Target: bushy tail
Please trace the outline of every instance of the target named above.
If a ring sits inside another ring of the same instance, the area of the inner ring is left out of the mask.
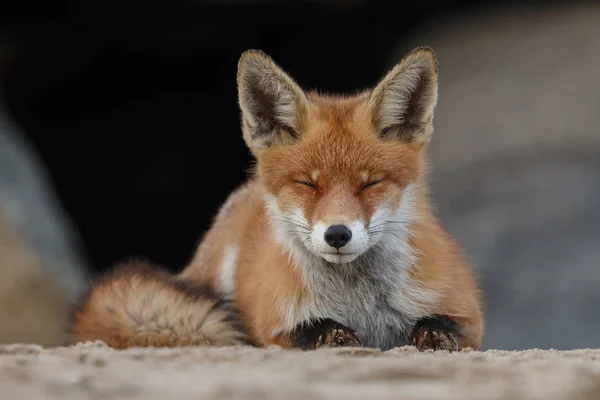
[[[138,346],[165,347],[201,345],[224,346],[249,343],[233,305],[209,288],[176,278],[148,262],[137,261],[120,264],[111,271],[101,276],[77,305],[72,315],[71,336],[71,343],[101,340],[111,347],[119,349]]]

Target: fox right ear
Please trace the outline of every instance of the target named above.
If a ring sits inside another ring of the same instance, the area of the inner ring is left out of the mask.
[[[438,63],[434,51],[428,47],[420,47],[409,52],[384,78],[371,93],[369,103],[373,112],[373,121],[379,137],[410,142],[420,146],[428,142],[433,131],[433,116],[438,94]]]
[[[305,116],[308,105],[307,97],[300,87],[279,67],[273,62],[271,58],[261,51],[255,50],[247,50],[242,55],[238,64],[237,80],[239,101],[242,114],[242,126],[244,139],[254,154],[274,145],[283,144],[292,144],[298,139],[303,129]]]

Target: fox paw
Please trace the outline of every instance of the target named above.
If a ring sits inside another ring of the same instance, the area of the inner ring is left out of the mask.
[[[457,339],[459,332],[456,323],[450,318],[446,316],[436,315],[431,317],[423,318],[416,323],[409,339],[411,344],[417,347],[418,351],[433,350],[445,350],[450,352],[459,350],[459,344]]]
[[[319,336],[315,348],[326,347],[358,347],[362,346],[362,345],[356,334],[353,330],[346,328],[334,328]]]
[[[292,342],[294,346],[304,350],[314,350],[318,348],[337,347],[360,347],[362,344],[355,331],[331,319],[320,319],[307,324],[302,324],[292,331],[291,336]]]

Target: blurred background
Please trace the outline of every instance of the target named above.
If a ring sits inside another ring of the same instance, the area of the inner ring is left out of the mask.
[[[487,320],[485,347],[503,349],[600,347],[600,70],[600,2],[423,0],[405,1],[346,0],[280,1],[257,0],[55,1],[7,0],[0,8],[0,343],[33,342],[48,346],[63,344],[68,307],[85,289],[91,278],[124,257],[145,257],[176,273],[184,267],[222,201],[243,179],[251,158],[241,138],[235,81],[237,61],[243,49],[259,48],[267,52],[304,87],[330,92],[352,92],[374,85],[409,49],[421,45],[433,46],[440,60],[440,92],[435,135],[428,153],[432,162],[431,183],[438,214],[475,264],[485,292]]]

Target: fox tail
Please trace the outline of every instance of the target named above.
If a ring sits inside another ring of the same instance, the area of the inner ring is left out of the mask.
[[[208,287],[177,278],[147,261],[131,261],[120,263],[112,270],[100,276],[78,303],[71,314],[71,343],[100,340],[112,348],[121,349],[131,347],[171,347],[208,345],[213,346],[230,346],[250,343],[237,311],[231,303]]]

